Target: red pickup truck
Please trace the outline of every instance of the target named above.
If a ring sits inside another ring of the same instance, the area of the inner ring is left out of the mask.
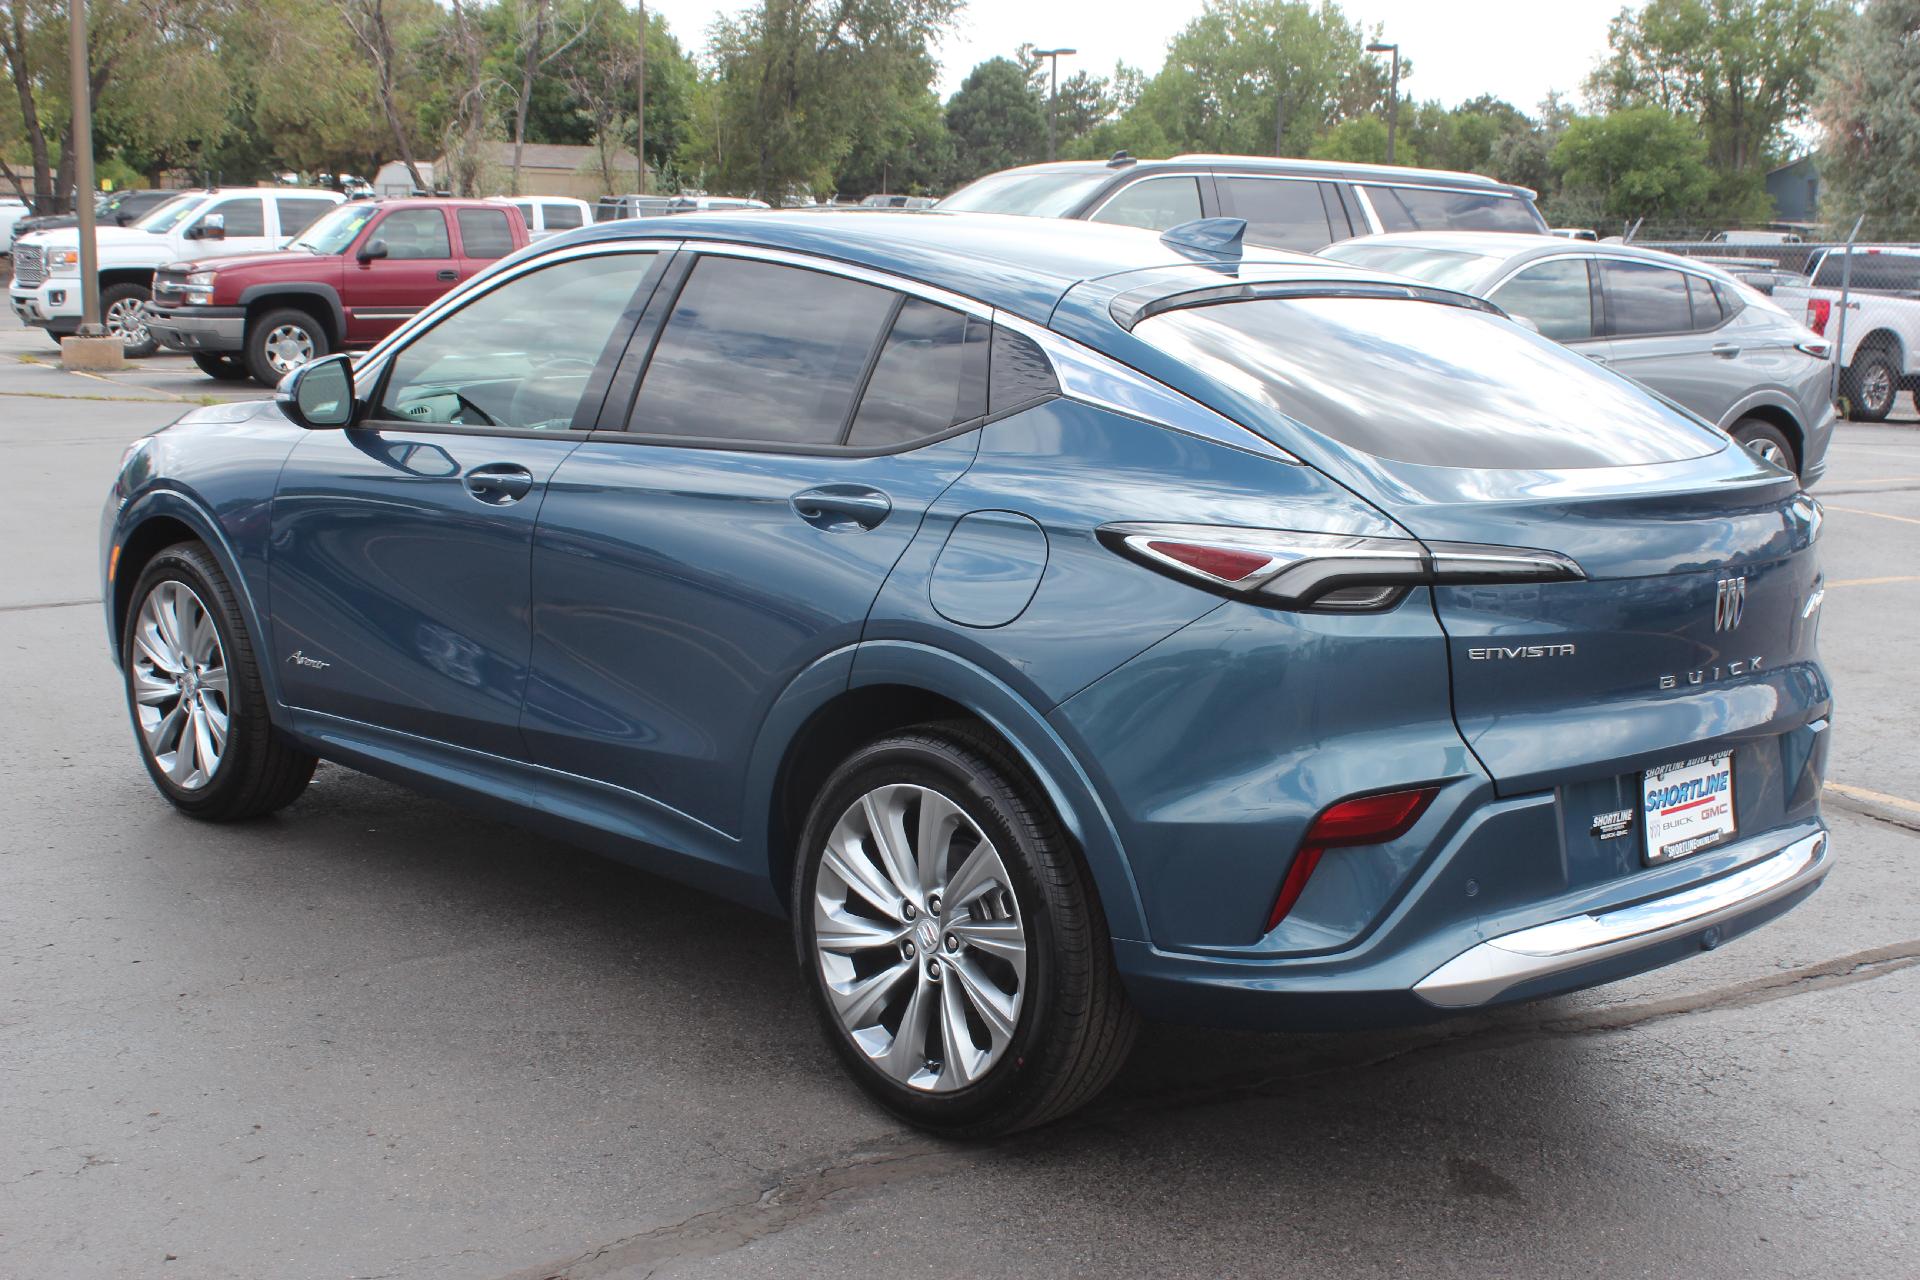
[[[317,220],[279,252],[175,263],[156,271],[147,315],[150,332],[166,347],[189,352],[203,373],[224,380],[253,379],[272,387],[291,369],[330,352],[368,348],[465,279],[530,242],[523,217],[512,205],[475,200],[409,199],[344,203]]]

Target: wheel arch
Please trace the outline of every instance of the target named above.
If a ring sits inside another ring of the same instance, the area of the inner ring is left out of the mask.
[[[815,664],[792,683],[767,717],[748,772],[748,795],[765,799],[749,817],[760,826],[745,835],[765,851],[770,892],[783,908],[791,910],[790,885],[800,827],[816,787],[852,749],[885,733],[932,720],[965,719],[1002,744],[1021,766],[1029,783],[1048,801],[1083,857],[1114,939],[1145,938],[1144,914],[1117,833],[1093,785],[1070,748],[1043,714],[1002,681],[967,660],[928,645],[902,641],[877,641],[839,652]]]
[[[1796,462],[1803,467],[1806,456],[1806,433],[1797,413],[1769,393],[1762,393],[1742,401],[1723,421],[1723,429],[1729,432],[1744,419],[1758,419],[1781,430],[1794,452]]]
[[[1855,349],[1855,361],[1860,353],[1869,350],[1879,350],[1887,352],[1896,364],[1896,377],[1904,373],[1905,355],[1905,345],[1896,331],[1883,325],[1870,330],[1859,339]]]
[[[99,285],[102,290],[119,285],[131,284],[147,290],[151,297],[153,267],[106,267],[99,270]]]
[[[259,315],[272,308],[290,308],[307,312],[320,323],[334,349],[339,350],[344,341],[345,325],[344,310],[338,294],[330,285],[314,282],[256,284],[242,291],[239,301],[246,308],[249,325]]]

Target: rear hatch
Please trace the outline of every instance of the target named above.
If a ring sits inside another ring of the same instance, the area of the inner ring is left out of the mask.
[[[1434,586],[1432,599],[1449,644],[1456,723],[1503,795],[1561,788],[1571,835],[1613,840],[1600,819],[1643,810],[1649,798],[1685,803],[1726,783],[1710,766],[1673,768],[1729,752],[1738,831],[1763,830],[1812,800],[1806,777],[1831,699],[1814,651],[1821,577],[1814,548],[1820,510],[1788,474],[1754,459],[1713,427],[1560,347],[1484,310],[1406,297],[1321,296],[1235,302],[1167,312],[1139,323],[1135,333],[1226,388],[1225,407],[1371,501],[1420,541],[1537,549],[1571,558],[1580,574],[1571,580]]]

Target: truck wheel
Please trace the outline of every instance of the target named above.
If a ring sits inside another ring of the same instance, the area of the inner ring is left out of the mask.
[[[1887,352],[1877,347],[1859,352],[1854,362],[1846,369],[1845,392],[1849,420],[1876,423],[1885,420],[1891,411],[1899,388],[1900,376]]]
[[[149,290],[140,285],[123,283],[110,286],[102,291],[100,301],[102,321],[108,335],[121,339],[125,356],[129,358],[141,358],[152,354],[159,345],[148,329],[143,309],[151,296]]]
[[[1737,421],[1729,431],[1733,438],[1755,455],[1784,469],[1798,474],[1796,452],[1786,435],[1776,426],[1760,418],[1748,417]]]
[[[229,382],[244,381],[250,376],[247,367],[238,355],[214,352],[195,352],[191,357],[196,366],[206,375],[217,380]]]
[[[247,369],[256,381],[267,387],[276,387],[282,378],[294,369],[328,354],[330,347],[325,330],[313,316],[304,311],[288,308],[265,313],[248,322],[244,353]]]

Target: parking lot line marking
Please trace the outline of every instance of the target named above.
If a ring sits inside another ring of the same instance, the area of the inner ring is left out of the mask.
[[[1920,582],[1920,575],[1897,575],[1893,576],[1870,577],[1853,579],[1836,580],[1827,583],[1827,587],[1842,587]]]
[[[1920,815],[1920,802],[1842,783],[1827,781],[1824,787],[1853,799],[1876,802],[1915,813]]]
[[[1867,515],[1910,524],[1920,525],[1920,518],[1906,516],[1841,506],[1825,505],[1824,510]]]

